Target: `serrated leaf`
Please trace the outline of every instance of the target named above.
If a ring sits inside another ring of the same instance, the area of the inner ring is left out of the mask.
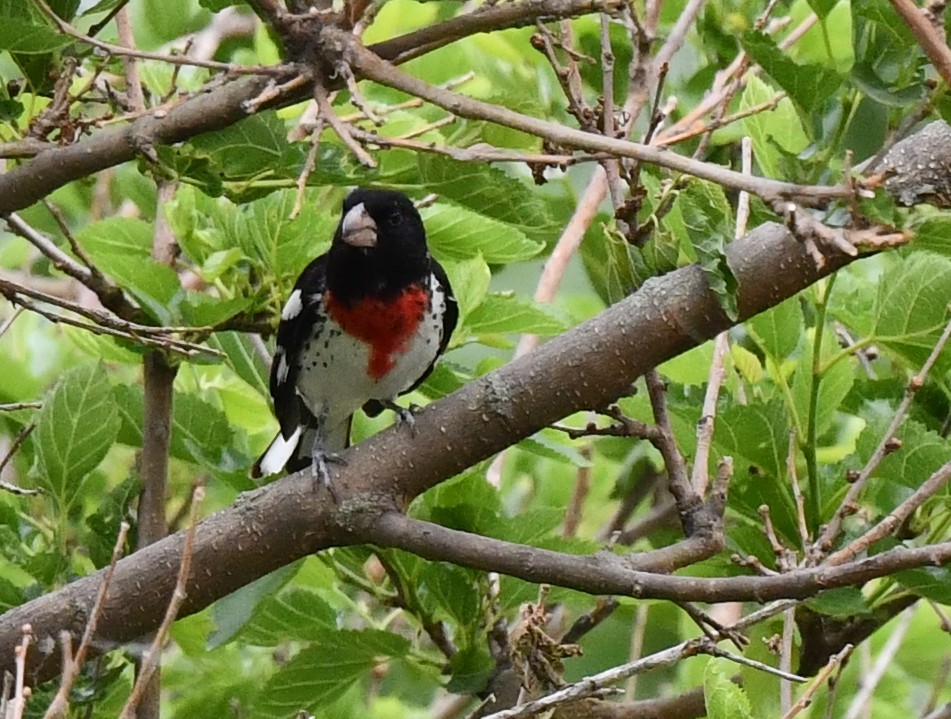
[[[768,404],[752,403],[745,405],[730,405],[723,409],[718,416],[713,439],[724,455],[742,456],[758,465],[763,471],[774,477],[784,476],[788,444],[788,426],[782,402],[774,401]]]
[[[806,603],[811,609],[824,615],[848,618],[853,618],[870,613],[870,608],[861,590],[855,587],[843,587],[825,591],[814,597],[807,599]]]
[[[944,605],[951,605],[951,570],[947,567],[924,567],[897,572],[892,576],[896,581],[914,594]]]
[[[397,635],[375,630],[326,632],[322,641],[301,651],[270,677],[262,689],[255,703],[253,714],[257,718],[290,719],[296,716],[299,710],[315,711],[328,705],[340,697],[352,686],[369,672],[381,657],[402,657],[409,648],[409,643]]]
[[[471,312],[466,319],[464,329],[471,334],[480,335],[503,333],[525,333],[541,335],[554,335],[564,331],[566,326],[540,306],[514,296],[499,294],[489,294],[478,307]]]
[[[576,447],[551,439],[544,430],[530,437],[525,438],[518,443],[518,447],[537,456],[562,462],[566,462],[577,467],[592,467],[591,459],[586,458]]]
[[[212,348],[217,349],[225,353],[229,365],[239,377],[265,397],[269,397],[269,369],[252,346],[251,341],[246,334],[235,332],[216,332],[209,338],[207,344]]]
[[[915,231],[915,238],[913,248],[917,250],[927,250],[946,257],[951,257],[951,216],[943,215],[927,218]]]
[[[296,571],[296,564],[291,564],[269,573],[227,595],[215,603],[212,608],[212,616],[215,626],[214,630],[208,634],[207,649],[213,649],[233,639],[251,618],[261,602],[265,601],[292,579]]]
[[[440,203],[421,210],[431,251],[437,259],[465,260],[480,254],[487,263],[504,264],[528,259],[538,254],[545,247],[542,242],[529,239],[522,231],[510,225],[464,208]]]
[[[773,110],[757,113],[744,119],[742,124],[752,140],[754,158],[766,177],[777,178],[782,176],[780,165],[781,158],[773,142],[788,153],[797,154],[807,147],[809,140],[793,104],[788,98],[780,101]],[[740,110],[749,110],[773,99],[777,93],[774,88],[755,75],[751,75],[740,98]]]
[[[916,421],[909,419],[904,422],[895,435],[901,443],[901,447],[885,456],[876,470],[876,476],[888,479],[910,488],[919,488],[938,468],[951,459],[951,447],[945,438]],[[868,461],[883,436],[889,420],[879,414],[867,418],[868,425],[857,440],[856,449],[858,456]]]
[[[65,511],[76,497],[83,480],[102,460],[115,441],[120,423],[114,394],[102,364],[74,368],[66,373],[56,385],[40,411],[34,438],[39,476],[38,484],[48,491]]]
[[[529,186],[507,175],[499,169],[481,164],[458,161],[430,154],[420,153],[418,160],[422,183],[428,190],[485,216],[494,218],[519,229],[530,237],[552,236],[559,228],[553,221],[544,203]]]
[[[308,193],[299,215],[291,221],[290,216],[296,200],[296,191],[282,190],[242,206],[233,218],[230,234],[249,257],[258,259],[275,275],[292,283],[309,262],[328,248],[338,221],[335,209],[333,216],[330,212],[318,210],[313,193]]]
[[[424,610],[438,618],[451,620],[460,628],[476,623],[480,613],[480,592],[474,571],[443,562],[424,562],[421,567],[417,579],[417,592],[423,603]]]
[[[711,658],[708,662],[704,672],[704,695],[706,714],[710,719],[754,719],[749,699],[741,687],[733,683],[722,669],[722,660]]]
[[[215,469],[231,470],[232,463],[241,459],[233,457],[234,429],[221,410],[194,394],[176,392],[173,399],[173,415],[170,453],[174,458]],[[142,419],[145,408],[141,385],[121,385],[116,388],[122,430],[118,434],[119,441],[138,448],[142,443]]]
[[[899,260],[885,272],[878,284],[878,294],[875,305],[875,318],[872,337],[878,346],[901,358],[905,364],[915,369],[920,368],[932,350],[936,340],[947,321],[948,306],[951,301],[951,259],[925,252],[915,252]],[[943,374],[951,364],[951,355],[944,353],[937,362],[936,371]]]
[[[798,64],[780,49],[772,37],[759,30],[748,30],[742,35],[741,44],[747,53],[783,89],[802,111],[808,114],[818,111],[821,105],[836,92],[842,83],[842,78],[838,73],[815,64]]]
[[[242,641],[252,645],[272,647],[289,640],[319,641],[326,632],[336,630],[336,613],[332,607],[316,593],[300,589],[290,589],[274,596],[267,596],[256,607],[251,618],[242,628],[239,635]]]
[[[731,208],[722,188],[714,183],[694,180],[690,182],[677,200],[687,232],[709,286],[716,296],[721,307],[732,321],[738,317],[737,296],[738,283],[727,261],[725,245],[731,236],[733,224]]]
[[[72,38],[59,32],[50,25],[40,19],[36,19],[32,22],[24,18],[5,16],[0,23],[0,50],[9,52],[13,54],[44,54],[65,47],[73,42]]]
[[[798,298],[793,297],[752,318],[747,324],[748,329],[759,347],[776,362],[781,362],[795,351],[799,344],[802,332],[802,313]]]
[[[150,224],[138,219],[115,217],[93,223],[78,234],[77,239],[101,271],[115,279],[119,285],[126,289],[144,309],[157,321],[164,324],[174,324],[175,317],[171,309],[174,297],[182,289],[177,275],[171,268],[152,260],[151,253],[153,230]]]

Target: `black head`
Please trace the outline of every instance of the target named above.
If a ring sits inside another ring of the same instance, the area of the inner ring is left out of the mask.
[[[400,192],[388,190],[358,189],[351,192],[344,200],[341,218],[334,236],[328,259],[328,287],[339,301],[351,303],[369,295],[382,296],[398,293],[408,285],[426,277],[430,270],[425,231],[420,215],[409,198]]]

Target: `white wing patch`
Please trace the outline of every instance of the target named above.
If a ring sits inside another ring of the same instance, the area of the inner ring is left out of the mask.
[[[301,293],[301,289],[295,289],[288,299],[282,310],[281,319],[285,321],[288,321],[293,319],[299,315],[303,308]]]
[[[287,379],[289,368],[285,352],[283,348],[278,348],[275,354],[275,356],[278,362],[276,373],[278,384],[283,384]]]

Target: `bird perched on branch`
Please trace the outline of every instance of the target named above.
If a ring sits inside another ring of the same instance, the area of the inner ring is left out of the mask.
[[[283,308],[270,375],[270,390],[281,431],[251,469],[251,476],[257,478],[286,470],[292,473],[311,465],[316,478],[333,493],[326,464],[348,445],[353,412],[363,407],[371,416],[392,408],[404,422],[412,422],[412,415],[393,401],[421,384],[445,349],[458,318],[458,309],[445,270],[428,252],[425,231],[420,215],[408,197],[396,191],[356,189],[344,199],[342,217],[327,253],[316,258],[305,268]]]

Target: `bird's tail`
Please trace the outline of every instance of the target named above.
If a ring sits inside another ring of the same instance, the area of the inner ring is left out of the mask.
[[[290,438],[284,438],[281,431],[250,469],[251,478],[258,479],[278,473],[284,470],[288,473],[297,472],[311,465],[314,445],[318,438],[318,428],[315,423],[305,426],[299,426]],[[321,449],[326,453],[333,453],[342,451],[348,447],[352,420],[352,415],[338,426],[322,428],[322,436]]]

